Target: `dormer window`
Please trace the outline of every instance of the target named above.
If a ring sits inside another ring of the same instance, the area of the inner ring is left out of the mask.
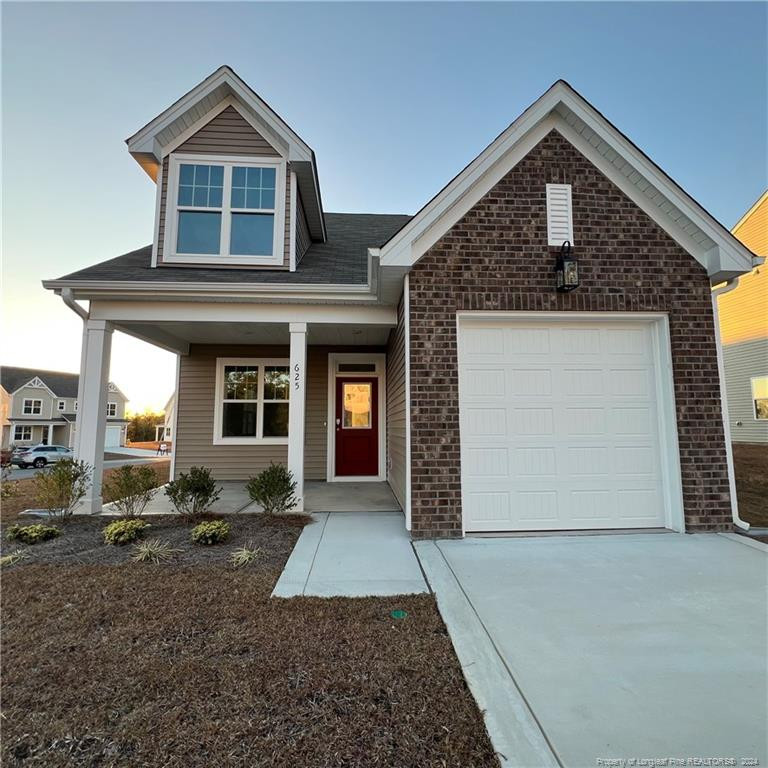
[[[164,261],[179,263],[218,263],[252,265],[282,265],[284,241],[285,163],[281,158],[206,158],[202,155],[171,155],[168,194],[168,223],[164,248]]]

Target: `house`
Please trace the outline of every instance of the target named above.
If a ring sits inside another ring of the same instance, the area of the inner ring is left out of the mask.
[[[7,366],[0,368],[0,400],[2,411],[2,448],[18,445],[54,444],[74,447],[76,431],[75,427],[79,404],[78,395],[79,378],[77,374]],[[125,445],[126,433],[125,406],[127,398],[111,381],[105,386],[105,401],[102,420],[105,426],[103,444],[106,449]]]
[[[738,518],[723,413],[712,284],[731,281],[752,269],[754,255],[569,85],[559,80],[413,216],[325,212],[315,154],[306,142],[228,66],[217,70],[127,140],[128,151],[157,186],[153,243],[45,284],[85,321],[80,456],[97,465],[112,332],[115,328],[178,354],[173,474],[204,464],[221,480],[241,480],[274,462],[285,462],[297,481],[301,507],[306,482],[388,482],[404,511],[404,524],[415,538],[526,530],[648,528],[696,531],[729,529]],[[86,508],[101,509],[98,471]]]
[[[163,423],[156,425],[155,441],[171,441],[173,438],[173,427],[175,420],[175,413],[176,393],[174,392],[168,400],[164,408],[164,414],[165,418]]]
[[[719,294],[720,331],[724,358],[728,413],[732,441],[742,443],[768,443],[768,266],[761,264],[739,278],[728,290]],[[731,232],[750,250],[764,259],[768,256],[768,191],[766,191],[738,222]]]

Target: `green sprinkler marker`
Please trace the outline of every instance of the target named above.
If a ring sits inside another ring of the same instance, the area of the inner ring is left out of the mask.
[[[407,611],[401,609],[392,610],[390,616],[394,619],[405,619],[408,615]]]

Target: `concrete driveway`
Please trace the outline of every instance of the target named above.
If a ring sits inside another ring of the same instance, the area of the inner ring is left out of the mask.
[[[470,685],[485,715],[493,742],[511,765],[599,766],[607,759],[714,758],[757,760],[764,766],[768,757],[767,608],[768,556],[766,552],[720,535],[681,535],[672,533],[481,539],[416,543],[416,549],[444,616]]]

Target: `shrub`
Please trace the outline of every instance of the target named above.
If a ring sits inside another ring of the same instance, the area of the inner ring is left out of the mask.
[[[29,553],[22,550],[15,550],[15,551],[0,557],[0,567],[4,567],[14,565],[23,560],[29,558]]]
[[[0,472],[0,499],[5,500],[13,498],[19,495],[19,491],[15,482],[12,482],[10,476],[10,466],[5,466]]]
[[[103,529],[104,538],[106,543],[114,545],[122,545],[130,543],[134,541],[143,534],[145,529],[151,526],[147,523],[137,519],[123,519],[112,522]]]
[[[58,528],[41,524],[33,524],[24,526],[16,524],[8,529],[6,536],[9,541],[19,541],[26,544],[32,545],[58,537],[62,533]]]
[[[261,506],[266,514],[272,515],[286,513],[296,506],[297,501],[294,494],[297,486],[290,471],[284,465],[271,463],[269,467],[256,476],[249,479],[246,487],[251,498]]]
[[[237,568],[246,566],[256,562],[262,552],[261,548],[254,546],[253,542],[249,541],[245,545],[233,551],[229,558],[230,564]]]
[[[156,472],[150,466],[142,465],[138,466],[124,465],[112,472],[105,485],[105,497],[112,499],[115,507],[124,518],[133,518],[141,516],[156,493],[159,481]]]
[[[64,522],[72,515],[76,506],[85,496],[91,482],[92,468],[86,463],[78,460],[66,458],[59,461],[50,469],[43,472],[38,472],[35,477],[36,497],[37,501],[43,509],[47,510],[51,517],[60,517]]]
[[[192,543],[204,545],[211,545],[223,542],[228,538],[230,531],[230,526],[227,522],[220,520],[214,521],[207,521],[200,523],[193,528],[191,532]]]
[[[136,562],[150,562],[159,564],[171,561],[182,550],[172,548],[169,542],[159,539],[152,539],[140,542],[134,548],[131,559]]]
[[[197,519],[208,512],[213,504],[220,498],[221,488],[217,488],[209,469],[201,467],[191,467],[189,474],[181,473],[177,479],[166,486],[165,493],[180,516],[190,519]]]

